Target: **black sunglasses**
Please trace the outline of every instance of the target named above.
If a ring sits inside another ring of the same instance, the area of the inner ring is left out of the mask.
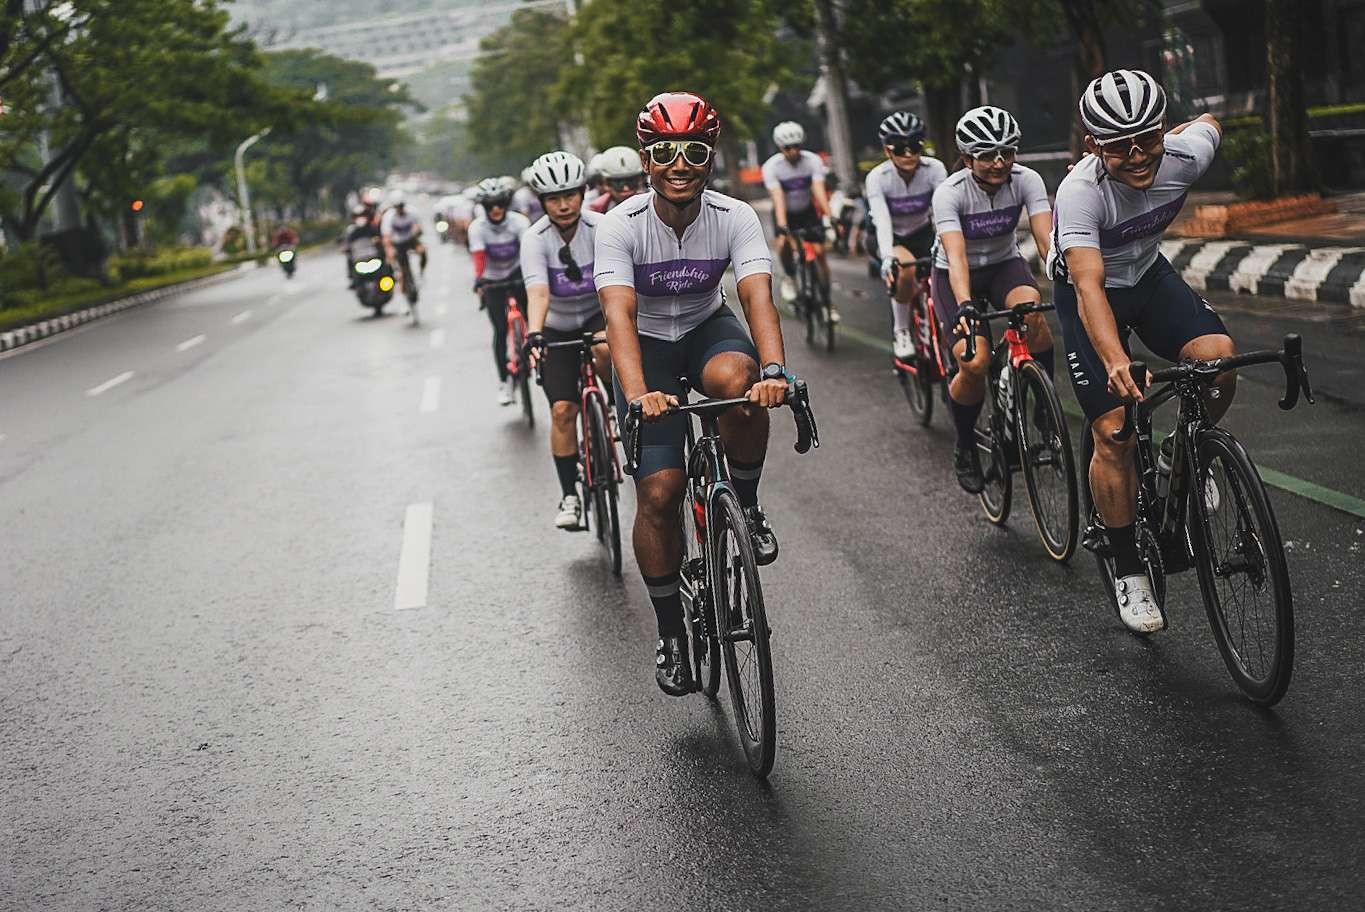
[[[643,175],[634,177],[618,179],[608,179],[607,183],[611,189],[622,192],[628,189],[638,191],[642,189],[645,183],[645,179]]]
[[[917,141],[911,141],[909,142],[900,142],[892,144],[888,144],[887,148],[895,155],[916,154],[920,154],[924,148],[923,142]]]
[[[565,245],[558,250],[558,259],[565,268],[566,275],[570,281],[576,283],[582,281],[583,275],[581,268],[575,261],[569,246]]]
[[[801,144],[790,144],[782,147],[782,151],[786,152],[787,151],[799,150],[802,148]]]

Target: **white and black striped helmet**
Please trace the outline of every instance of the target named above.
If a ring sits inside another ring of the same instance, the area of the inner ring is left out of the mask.
[[[966,155],[976,156],[1004,147],[1017,148],[1022,137],[1018,123],[1010,113],[998,107],[984,105],[966,112],[957,123],[955,137],[958,150]]]
[[[926,130],[922,121],[917,115],[907,112],[893,112],[881,121],[878,130],[879,139],[882,145],[889,145],[899,140],[907,142],[923,141],[926,135]]]
[[[526,182],[536,194],[542,195],[583,189],[586,183],[584,162],[577,156],[565,151],[556,151],[540,155],[527,169]]]
[[[1165,92],[1152,76],[1142,71],[1121,69],[1109,72],[1091,82],[1079,101],[1080,116],[1087,132],[1100,142],[1129,138],[1160,127],[1163,122],[1166,108]]]

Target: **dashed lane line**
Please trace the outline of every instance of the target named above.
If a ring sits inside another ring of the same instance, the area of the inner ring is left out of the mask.
[[[176,345],[177,352],[183,352],[201,344],[208,338],[203,334],[199,334],[183,341]]]
[[[438,375],[426,378],[420,403],[419,411],[423,413],[431,413],[436,411],[439,405],[441,386],[441,379]]]
[[[430,346],[434,349],[439,349],[444,345],[445,339],[445,329],[438,328],[433,330],[430,334]]]
[[[403,537],[395,593],[394,610],[407,610],[425,607],[428,597],[431,539],[433,520],[433,503],[410,504],[406,510],[403,529]]]
[[[237,314],[231,318],[231,323],[234,325],[239,325],[252,317],[253,311],[248,309]]]
[[[132,378],[136,374],[132,371],[126,371],[98,385],[87,390],[86,395],[90,397],[98,396]]]

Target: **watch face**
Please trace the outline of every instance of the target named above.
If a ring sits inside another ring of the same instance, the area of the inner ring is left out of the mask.
[[[779,379],[785,377],[785,371],[783,366],[773,363],[764,366],[762,373],[762,378],[766,380]]]

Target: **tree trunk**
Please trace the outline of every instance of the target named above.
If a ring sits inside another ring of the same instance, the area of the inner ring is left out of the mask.
[[[1312,185],[1308,131],[1302,73],[1299,60],[1302,43],[1302,18],[1296,0],[1266,0],[1267,72],[1268,125],[1270,134],[1271,175],[1274,195],[1279,196],[1310,189]]]
[[[1094,0],[1061,0],[1060,5],[1076,44],[1075,54],[1073,60],[1073,72],[1077,87],[1076,96],[1094,79],[1103,74],[1107,68],[1107,49]],[[1073,119],[1070,141],[1070,148],[1073,158],[1078,159],[1084,151],[1083,140],[1084,132],[1078,120]]]
[[[858,176],[855,150],[848,118],[848,94],[842,59],[834,0],[816,0],[817,16],[817,27],[826,92],[825,103],[827,132],[831,148],[834,170],[842,187],[853,187]]]
[[[959,158],[955,138],[955,130],[958,113],[958,103],[959,87],[955,84],[947,87],[935,87],[925,86],[923,90],[924,95],[929,134],[933,142],[936,155],[943,162],[950,172],[955,170]]]

